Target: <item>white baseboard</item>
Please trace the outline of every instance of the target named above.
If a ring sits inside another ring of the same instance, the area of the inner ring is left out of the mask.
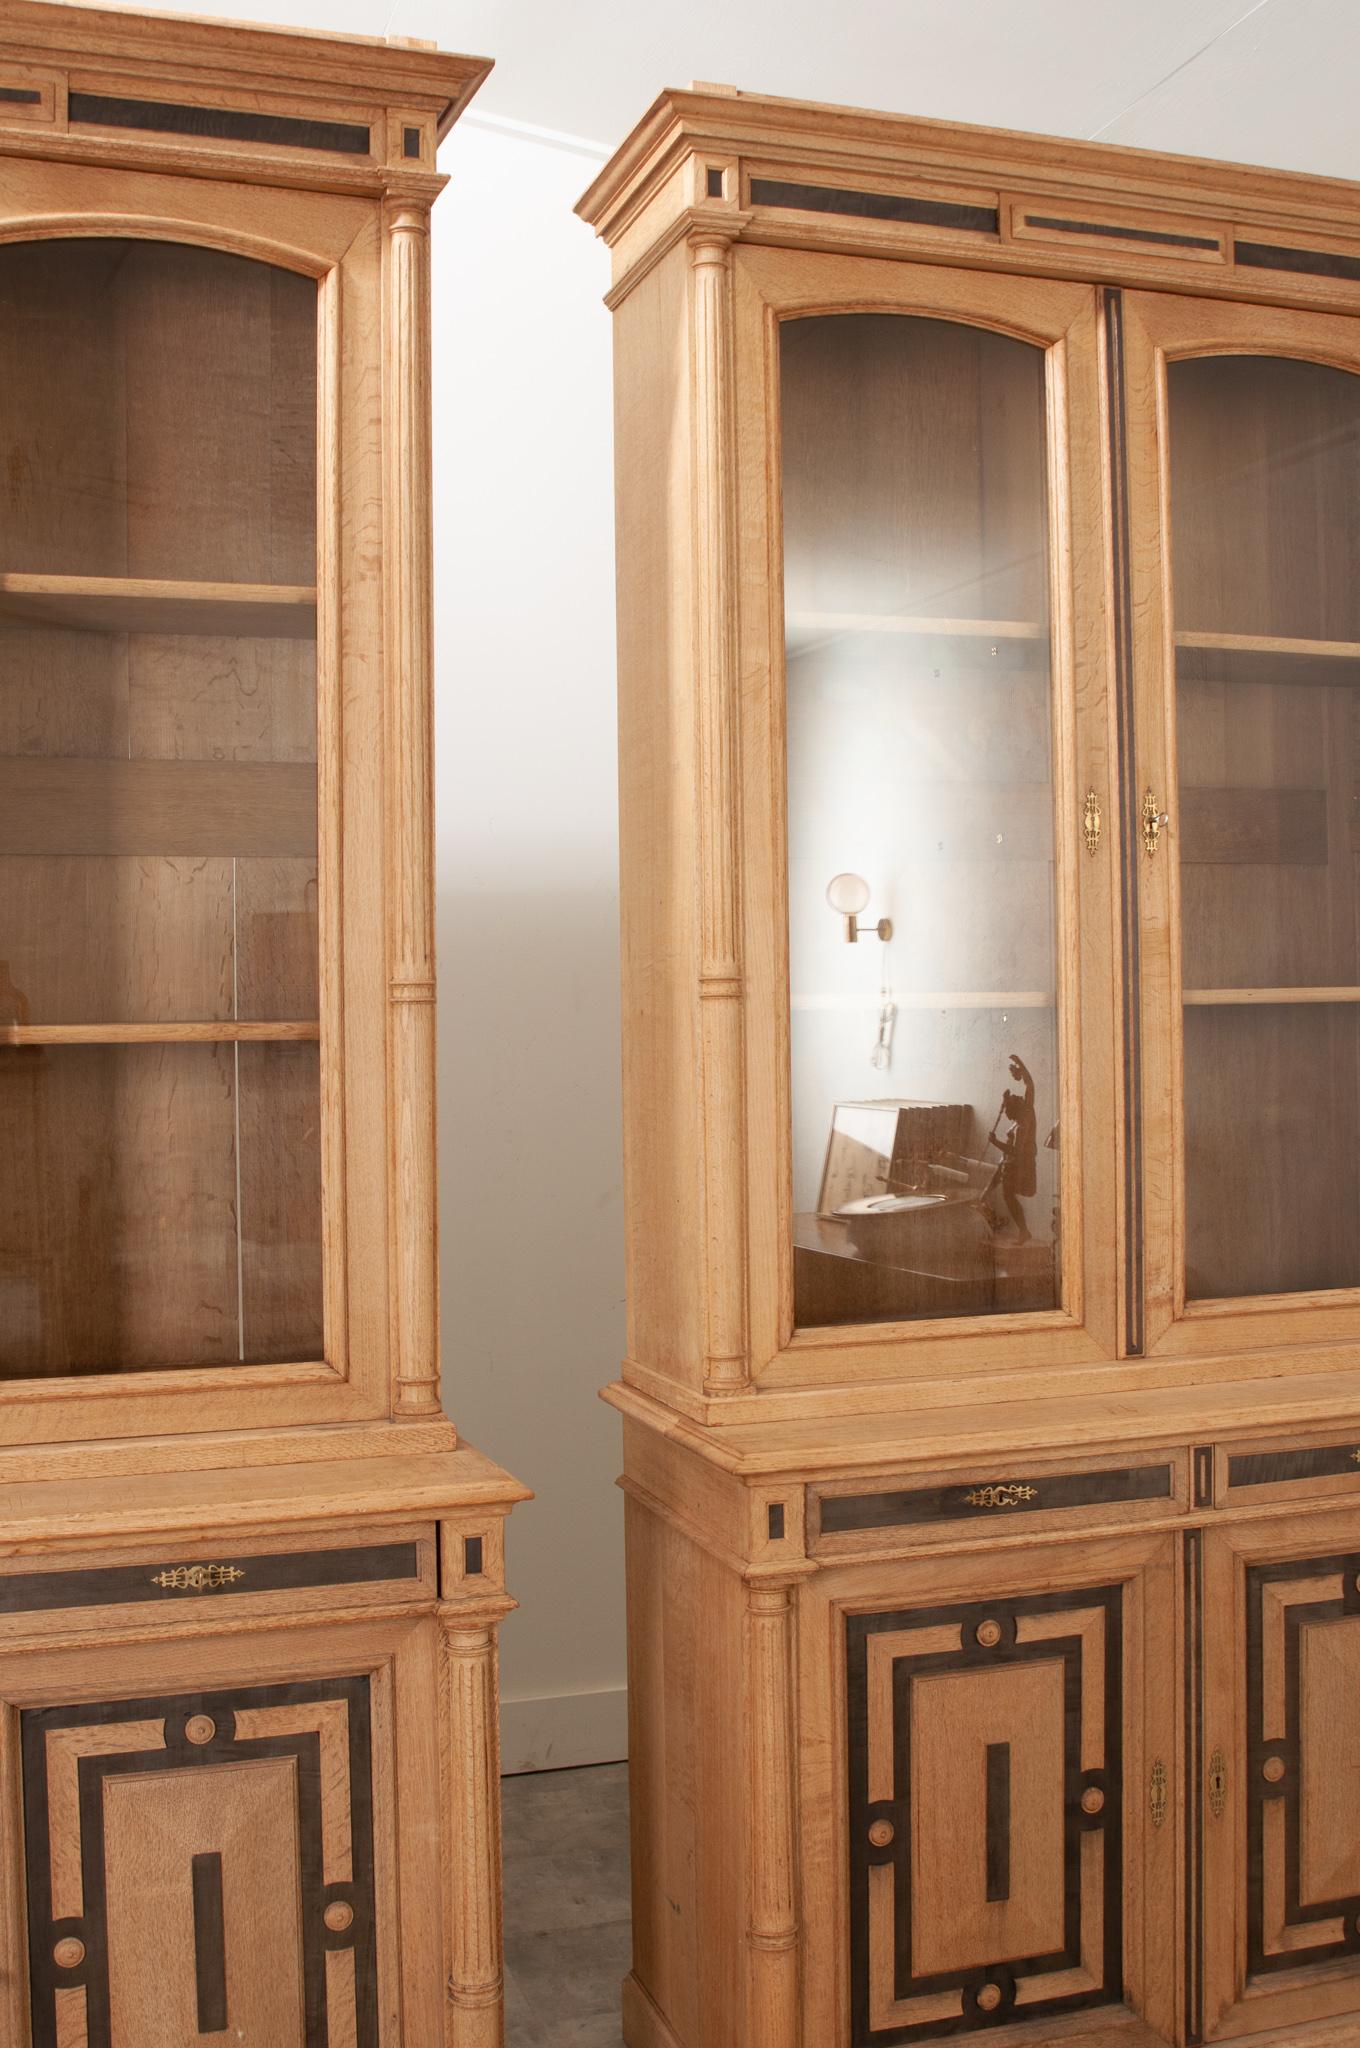
[[[501,1700],[502,1772],[507,1775],[622,1761],[627,1758],[627,1690],[623,1687],[557,1696]]]

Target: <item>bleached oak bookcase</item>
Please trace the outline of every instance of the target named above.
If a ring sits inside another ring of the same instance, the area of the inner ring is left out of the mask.
[[[525,1490],[458,1437],[440,1409],[435,1224],[428,229],[438,142],[490,67],[434,48],[10,0],[0,19],[0,1494],[0,2037],[7,2047],[498,2048],[501,2010],[496,1635],[504,1613],[503,1518]]]
[[[697,88],[662,94],[580,205],[612,250],[616,349],[629,1346],[620,1384],[628,1503],[636,1934],[624,2026],[632,2048],[868,2048],[962,2036],[1107,2048],[1245,2038],[1336,2048],[1360,2036],[1360,188],[1339,182]]]

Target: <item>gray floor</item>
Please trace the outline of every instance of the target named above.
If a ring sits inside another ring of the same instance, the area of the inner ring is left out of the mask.
[[[630,1963],[626,1765],[622,1764],[508,1777],[503,1782],[503,1809],[506,1947],[506,2048],[620,2048],[619,2001],[621,1981]]]

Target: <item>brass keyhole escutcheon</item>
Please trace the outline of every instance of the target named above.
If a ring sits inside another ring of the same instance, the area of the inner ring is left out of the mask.
[[[1149,1807],[1151,1823],[1154,1829],[1160,1829],[1165,1821],[1167,1809],[1168,1780],[1165,1764],[1161,1759],[1156,1759],[1152,1766],[1149,1781]]]
[[[1226,1761],[1221,1749],[1216,1748],[1209,1758],[1207,1787],[1210,1809],[1215,1819],[1221,1818],[1226,1806],[1227,1788],[1227,1772]]]
[[[1102,812],[1097,794],[1093,788],[1087,791],[1083,808],[1082,829],[1088,855],[1094,857],[1098,850],[1102,831]]]

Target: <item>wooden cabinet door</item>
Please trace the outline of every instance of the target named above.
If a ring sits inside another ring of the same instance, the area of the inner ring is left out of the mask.
[[[845,1862],[848,1873],[843,1981],[849,2018],[814,2012],[810,2037],[874,2048],[1030,2020],[1041,2025],[1092,2010],[1092,2033],[1128,2005],[1171,2014],[1176,1968],[1168,1909],[1174,1889],[1174,1836],[1166,1800],[1175,1759],[1169,1656],[1174,1599],[1171,1539],[1157,1537],[943,1561],[874,1569],[872,1605],[858,1592],[830,1598],[825,1642],[839,1677]],[[1143,1787],[1151,1779],[1160,1789],[1151,1827]],[[814,1840],[810,1863],[835,1850]]]
[[[369,1679],[351,1677],[26,1710],[20,1715],[33,2048],[187,2048],[221,2039],[244,2048],[378,2048],[378,2019]]]
[[[1354,532],[1360,500],[1360,321],[1342,316],[1154,294],[1107,295],[1111,358],[1124,366],[1115,406],[1118,483],[1127,486],[1134,745],[1125,766],[1130,827],[1124,908],[1131,1011],[1142,1019],[1128,1046],[1128,1121],[1143,1134],[1132,1154],[1128,1350],[1177,1359],[1252,1350],[1259,1373],[1317,1369],[1307,1345],[1353,1346],[1360,1338],[1360,1096],[1360,952],[1355,829],[1360,787],[1360,586],[1354,574]]]
[[[1350,1510],[1298,1525],[1263,1523],[1212,1533],[1206,1540],[1204,1782],[1206,2038],[1230,2037],[1360,2012],[1360,1517]]]

